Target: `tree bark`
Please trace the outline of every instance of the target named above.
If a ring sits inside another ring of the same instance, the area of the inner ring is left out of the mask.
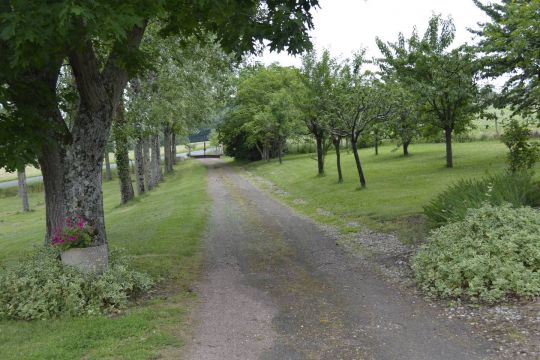
[[[177,161],[177,159],[176,154],[177,156],[176,145],[176,133],[174,132],[172,132],[171,139],[171,151],[172,163],[171,170],[173,170],[174,163],[175,165]]]
[[[338,176],[338,183],[342,183],[343,181],[342,171],[341,167],[340,150],[340,146],[341,138],[339,137],[335,137],[335,136],[332,138],[335,149],[336,155],[336,161]]]
[[[113,133],[115,144],[115,154],[117,170],[120,186],[121,200],[121,204],[125,204],[134,198],[134,192],[131,179],[129,157],[129,141],[125,127],[124,108],[123,101],[121,101],[116,110],[113,127]]]
[[[151,140],[152,156],[151,154],[152,174],[152,187],[155,187],[162,179],[163,173],[162,175],[160,149],[159,134],[154,134],[156,135],[152,135]]]
[[[360,158],[359,157],[357,145],[357,141],[352,139],[351,140],[351,146],[354,156],[357,169],[359,177],[361,189],[366,187],[366,181],[361,164]]]
[[[408,156],[409,154],[408,148],[410,144],[410,141],[404,141],[402,145],[403,149],[403,154],[404,156]]]
[[[108,149],[106,149],[104,155],[105,164],[106,172],[105,170],[106,176],[106,181],[111,181],[112,179],[112,175],[111,168],[110,164],[109,153]]]
[[[168,173],[172,171],[171,168],[172,161],[171,156],[171,149],[170,138],[171,140],[170,133],[170,129],[168,126],[164,126],[163,130],[164,148],[164,164],[165,172]]]
[[[318,175],[323,177],[324,173],[324,157],[323,140],[322,136],[316,136],[316,149],[317,155],[318,171]]]
[[[452,168],[453,166],[452,142],[452,128],[446,128],[445,131],[446,154],[446,165],[448,168]]]
[[[278,140],[278,154],[279,164],[282,164],[282,156],[283,146],[283,142],[282,140]]]
[[[145,167],[144,163],[143,148],[143,140],[141,137],[136,140],[134,147],[135,167],[135,176],[136,180],[137,194],[140,195],[145,192],[145,180],[144,176],[145,172],[144,167]]]
[[[378,155],[379,153],[379,140],[377,132],[375,135],[375,145],[374,143],[375,149],[375,155]]]
[[[114,45],[104,65],[98,59],[90,38],[86,38],[75,48],[69,52],[69,60],[75,79],[80,99],[79,107],[71,129],[72,143],[67,147],[66,156],[64,182],[66,206],[66,212],[70,218],[81,216],[88,220],[96,232],[91,245],[102,245],[107,244],[103,206],[102,183],[102,171],[103,155],[111,127],[113,116],[119,103],[128,80],[128,72],[122,64],[121,55],[128,49],[138,49],[146,24],[141,27],[135,25],[129,33],[121,46]],[[84,32],[84,23],[79,31]]]
[[[104,106],[100,109],[94,109],[85,104],[81,104],[72,132],[73,136],[73,142],[66,150],[66,158],[64,180],[64,184],[66,203],[66,211],[67,217],[73,218],[81,216],[88,220],[96,232],[92,245],[107,244],[103,208],[102,185],[102,173],[103,153],[108,138],[112,113],[111,106]]]
[[[49,244],[55,231],[63,227],[65,223],[66,213],[66,206],[64,194],[64,162],[65,156],[63,147],[51,144],[43,145],[42,153],[38,159],[43,178],[45,197],[46,221],[46,227],[45,244]]]
[[[28,199],[27,184],[26,179],[25,168],[21,166],[21,169],[17,170],[18,182],[18,192],[19,196],[21,199],[23,212],[29,212],[30,210]]]
[[[141,141],[142,141],[143,155],[143,163],[144,177],[145,191],[149,191],[153,188],[152,177],[151,165],[150,148],[150,137],[143,137]]]

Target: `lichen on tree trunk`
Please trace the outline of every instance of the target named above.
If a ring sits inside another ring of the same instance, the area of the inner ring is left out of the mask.
[[[150,137],[151,145],[150,143],[151,149],[151,188],[155,187],[160,182],[162,178],[161,161],[160,149],[159,134],[155,134]]]
[[[142,137],[137,139],[134,146],[135,168],[135,173],[137,189],[137,193],[140,195],[146,191],[144,174],[145,172],[144,168],[145,168],[143,152],[143,141]]]
[[[124,106],[122,100],[116,110],[113,127],[113,135],[115,143],[115,154],[118,176],[120,185],[121,201],[123,205],[134,198],[134,193],[130,174],[129,155],[129,139],[125,129]]]

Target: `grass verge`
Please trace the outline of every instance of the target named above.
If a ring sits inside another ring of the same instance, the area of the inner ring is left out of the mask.
[[[376,157],[373,149],[361,149],[360,156],[367,181],[367,188],[360,190],[353,155],[342,151],[342,165],[345,181],[338,185],[334,153],[329,153],[326,158],[325,167],[326,175],[321,177],[317,176],[317,166],[314,154],[286,156],[282,166],[275,161],[268,162],[240,163],[236,164],[244,168],[262,185],[273,190],[274,194],[292,207],[320,222],[336,226],[343,232],[357,231],[364,226],[377,230],[388,231],[398,231],[403,242],[412,242],[422,239],[428,230],[422,215],[422,207],[440,192],[460,179],[476,178],[489,174],[495,174],[505,169],[506,147],[500,142],[484,142],[458,143],[454,145],[454,169],[445,168],[445,159],[444,144],[413,144],[410,149],[411,155],[405,158],[392,144],[381,147]]]
[[[93,317],[26,322],[20,321],[0,321],[0,359],[147,359],[156,358],[163,353],[171,354],[181,347],[189,319],[187,315],[194,298],[189,288],[198,275],[201,259],[199,240],[204,230],[211,201],[206,193],[206,169],[196,161],[185,161],[176,166],[175,173],[167,178],[158,188],[125,206],[117,206],[119,199],[118,183],[114,181],[104,184],[104,199],[109,245],[125,248],[134,257],[135,268],[145,271],[162,280],[161,285],[151,297],[139,300],[125,312],[113,317]],[[20,205],[17,197],[0,198],[0,262],[8,266],[18,258],[33,245],[41,243],[44,226],[44,212],[43,193],[30,193],[30,202],[33,212],[23,213],[18,211]]]

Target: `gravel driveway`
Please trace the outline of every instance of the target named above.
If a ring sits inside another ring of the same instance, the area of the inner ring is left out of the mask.
[[[414,295],[404,292],[383,279],[368,261],[349,254],[313,222],[296,214],[287,207],[270,198],[232,169],[219,160],[205,158],[202,162],[208,167],[208,190],[214,202],[205,243],[205,268],[203,280],[198,288],[201,304],[195,315],[195,328],[192,342],[188,346],[187,358],[196,360],[263,359],[322,359],[433,360],[446,359],[450,360],[497,359],[492,346],[460,320],[447,318],[440,310]]]

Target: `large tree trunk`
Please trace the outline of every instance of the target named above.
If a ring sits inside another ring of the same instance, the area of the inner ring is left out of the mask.
[[[338,176],[338,183],[342,183],[343,181],[342,171],[341,167],[340,150],[340,146],[341,138],[339,137],[335,137],[335,136],[332,138],[335,149],[336,155],[336,161]]]
[[[24,166],[20,168],[22,169],[17,170],[18,182],[18,192],[19,196],[21,199],[23,212],[29,212],[30,210],[28,198],[27,186],[26,179],[25,169]]]
[[[323,140],[322,136],[318,135],[320,136],[316,136],[316,149],[317,155],[318,171],[318,175],[320,176],[324,175],[324,157]]]
[[[86,40],[70,51],[69,58],[80,97],[80,104],[71,130],[72,142],[66,151],[66,157],[64,183],[66,206],[66,211],[69,217],[81,216],[88,220],[96,232],[91,245],[102,245],[107,244],[103,206],[102,183],[102,171],[103,155],[111,127],[113,115],[122,98],[124,89],[128,80],[128,74],[122,63],[120,54],[130,49],[138,48],[144,32],[145,24],[141,27],[136,26],[128,33],[125,41],[125,46],[113,47],[104,67],[100,70],[102,65],[98,60],[90,38]],[[81,24],[81,32],[85,26]]]
[[[144,180],[145,182],[145,191],[149,191],[153,188],[152,173],[151,169],[152,169],[150,150],[150,143],[151,145],[150,137],[142,137],[143,159]]]
[[[445,131],[446,154],[446,165],[448,168],[452,168],[453,166],[452,142],[452,129],[450,128],[446,128]]]
[[[145,192],[145,182],[144,175],[145,171],[144,168],[145,168],[143,152],[143,141],[140,136],[135,143],[134,147],[135,167],[135,173],[137,190],[137,194],[140,195]]]
[[[43,146],[42,154],[38,159],[43,178],[43,182],[45,195],[46,223],[46,227],[45,244],[49,244],[52,237],[55,231],[62,228],[65,223],[66,211],[66,207],[64,195],[64,149],[58,145],[48,144]]]
[[[408,148],[410,144],[410,141],[403,141],[402,148],[403,146],[403,154],[404,156],[408,156],[409,155]]]
[[[111,181],[112,179],[111,165],[110,164],[109,153],[108,149],[106,149],[104,154],[105,166],[106,172],[105,170],[106,177],[106,181]]]
[[[129,157],[129,140],[125,129],[124,106],[122,100],[117,107],[113,127],[113,133],[115,144],[115,154],[118,178],[119,178],[121,198],[121,204],[125,204],[134,198],[134,192],[131,179]]]
[[[68,217],[73,218],[81,216],[88,220],[96,232],[93,242],[94,245],[106,244],[106,237],[103,207],[102,186],[102,172],[103,152],[108,138],[110,126],[112,119],[112,106],[104,106],[100,109],[93,109],[87,105],[81,104],[72,132],[73,136],[73,143],[67,148],[64,181],[65,187],[66,209]]]
[[[364,188],[366,187],[366,182],[361,164],[358,152],[357,144],[357,140],[355,139],[351,139],[351,146],[354,156],[357,169],[359,177],[361,187]]]

